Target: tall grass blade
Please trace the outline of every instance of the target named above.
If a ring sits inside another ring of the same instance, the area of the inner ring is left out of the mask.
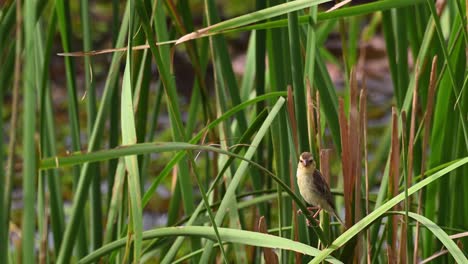
[[[226,213],[228,206],[232,200],[236,190],[240,182],[245,175],[245,173],[248,167],[248,163],[243,160],[239,166],[232,180],[227,189],[216,214],[215,219],[216,224],[220,225]],[[251,145],[247,151],[245,155],[245,159],[251,159],[256,151],[259,143],[262,140],[270,126],[273,120],[277,115],[285,101],[283,98],[280,98],[273,107],[270,113],[261,127],[254,138]],[[205,250],[202,255],[200,261],[207,261],[209,258],[212,250],[213,242],[207,242],[205,245]]]
[[[36,216],[35,211],[37,168],[37,153],[35,139],[36,117],[36,96],[37,88],[35,52],[35,48],[34,43],[37,41],[35,31],[37,30],[36,25],[36,1],[25,1],[23,10],[25,39],[24,44],[25,54],[23,76],[24,83],[23,86],[23,102],[24,106],[23,123],[23,175],[22,179],[23,197],[23,204],[22,225],[21,229],[22,237],[22,261],[25,263],[32,263],[36,261],[35,252],[35,222]]]
[[[288,239],[266,234],[262,234],[257,232],[242,230],[237,230],[226,228],[218,228],[222,240],[227,242],[244,244],[261,247],[278,248],[295,251],[312,256],[320,254],[319,250],[308,245]],[[216,236],[212,227],[192,226],[185,227],[172,227],[160,228],[153,230],[143,232],[143,239],[146,240],[153,239],[158,237],[173,236],[191,236],[204,237],[213,240]],[[125,239],[120,239],[108,244],[77,262],[83,264],[92,262],[114,250],[125,245]],[[329,257],[325,260],[331,263],[343,263],[333,257]]]
[[[22,30],[22,15],[21,0],[10,5],[6,14],[1,21],[1,29],[8,29],[6,22],[8,15],[16,11],[16,36],[15,53],[10,49],[9,55],[6,59],[5,68],[0,72],[1,83],[8,84],[8,78],[12,75],[8,71],[13,68],[11,66],[14,61],[14,68],[12,98],[12,103],[9,136],[8,151],[8,155],[5,170],[0,170],[0,185],[4,186],[0,192],[0,239],[7,242],[9,235],[9,219],[11,207],[11,197],[15,157],[15,150],[17,142],[17,134],[16,129],[19,117],[19,109],[18,104],[21,75],[21,58],[23,43]],[[0,262],[7,263],[9,252],[9,243],[0,243]],[[4,147],[3,140],[0,144],[1,151],[0,152],[0,166],[4,169]],[[0,97],[3,103],[5,93],[4,88],[0,93]],[[0,129],[4,130],[3,119],[0,123]],[[3,107],[1,107],[0,113],[3,117]]]
[[[101,179],[98,164],[93,164],[90,170],[94,177],[92,184],[90,195],[91,229],[91,249],[99,248],[102,244],[102,229],[103,231],[102,223],[101,192],[100,188],[101,184]],[[84,62],[85,76],[85,82],[87,102],[87,114],[88,112],[87,127],[88,135],[91,135],[93,126],[96,116],[97,109],[95,85],[92,79],[93,71],[92,65],[90,57],[84,57]],[[80,3],[83,38],[83,47],[86,52],[92,50],[91,41],[92,39],[90,29],[89,6],[87,0],[82,0]]]
[[[125,166],[127,173],[127,179],[130,204],[130,212],[131,218],[130,225],[128,229],[128,235],[133,241],[133,261],[138,263],[140,260],[142,244],[142,233],[143,229],[142,224],[142,211],[140,185],[140,180],[137,155],[125,156]],[[132,77],[130,71],[132,64],[131,57],[133,56],[130,49],[127,56],[122,88],[121,101],[122,144],[126,145],[132,145],[137,143],[134,115],[134,111],[132,93]],[[129,28],[133,27],[134,19],[131,11],[130,13]],[[131,36],[129,39],[129,46],[132,47]],[[130,2],[130,10],[134,7]]]
[[[70,261],[74,244],[83,213],[87,193],[93,176],[88,172],[89,168],[89,163],[84,163],[80,173],[80,179],[76,191],[72,211],[68,225],[65,230],[64,240],[57,258],[57,262],[62,263]],[[88,151],[92,151],[97,149],[97,142],[102,132],[105,117],[108,112],[115,86],[114,86],[117,76],[118,64],[121,58],[120,54],[115,54],[112,59],[112,60],[101,101],[88,145]],[[127,10],[122,21],[122,25],[117,42],[117,46],[122,46],[124,41],[124,37],[128,28],[128,12]]]

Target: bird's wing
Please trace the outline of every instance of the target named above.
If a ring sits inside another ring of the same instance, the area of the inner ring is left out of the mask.
[[[335,209],[335,207],[332,195],[328,184],[323,177],[320,171],[319,170],[315,170],[313,174],[313,176],[314,184],[317,190],[326,201],[331,205],[332,209],[336,210]]]

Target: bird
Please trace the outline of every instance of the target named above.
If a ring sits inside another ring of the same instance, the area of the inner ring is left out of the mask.
[[[296,174],[299,191],[304,200],[309,204],[314,205],[320,209],[313,215],[314,219],[322,209],[336,217],[337,220],[344,226],[346,226],[336,212],[336,208],[333,199],[329,186],[319,170],[316,167],[316,163],[311,153],[307,152],[303,152],[300,156]]]

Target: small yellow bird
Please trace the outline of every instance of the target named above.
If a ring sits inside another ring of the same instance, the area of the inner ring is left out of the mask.
[[[329,186],[323,177],[320,171],[316,169],[316,164],[311,153],[307,152],[303,152],[300,156],[297,171],[297,182],[300,193],[306,202],[309,204],[317,206],[320,209],[313,215],[314,219],[322,209],[335,216],[342,225],[345,226],[345,224],[337,214],[332,195]]]

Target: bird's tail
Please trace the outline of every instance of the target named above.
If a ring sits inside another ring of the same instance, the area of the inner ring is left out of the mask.
[[[336,212],[334,212],[334,215],[337,220],[341,223],[342,226],[346,228],[346,226],[342,219],[340,218]]]

